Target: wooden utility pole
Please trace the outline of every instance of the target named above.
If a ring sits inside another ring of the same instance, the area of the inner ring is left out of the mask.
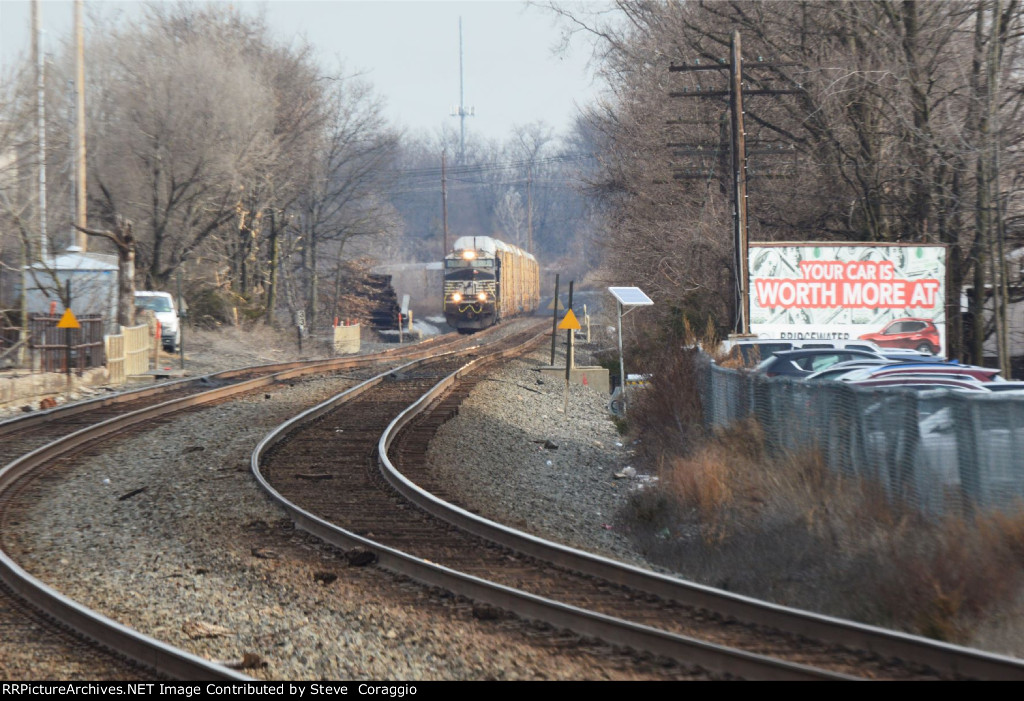
[[[443,224],[443,248],[441,256],[442,262],[449,251],[449,233],[448,224],[447,201],[446,174],[446,150],[442,150],[442,166],[441,170],[442,192]]]
[[[749,307],[749,279],[747,255],[749,242],[747,220],[747,184],[748,176],[743,99],[744,95],[778,95],[799,93],[800,89],[743,89],[744,77],[740,33],[734,30],[731,38],[730,59],[703,63],[697,60],[691,65],[670,65],[669,72],[729,71],[729,85],[727,90],[698,88],[694,90],[670,91],[669,97],[713,99],[727,98],[728,102],[731,128],[730,148],[731,154],[731,176],[733,188],[733,228],[735,291],[734,307],[736,311],[734,327],[741,334],[750,334]],[[668,146],[681,148],[680,155],[696,155],[702,159],[715,156],[718,151],[718,145],[672,143]],[[713,170],[707,172],[701,167],[695,171],[675,176],[678,180],[696,177],[706,179],[713,175]],[[765,62],[760,60],[750,68],[764,68],[798,65],[793,63]],[[774,154],[784,152],[769,150],[765,153]]]
[[[750,334],[747,260],[748,246],[746,174],[747,163],[743,111],[742,72],[741,42],[739,32],[734,29],[731,45],[730,70],[730,82],[731,90],[730,103],[732,132],[731,137],[732,168],[734,183],[734,233],[735,263],[737,272],[738,304],[740,334]]]
[[[527,244],[526,249],[528,253],[533,254],[533,239],[532,216],[532,163],[528,166],[527,189]]]
[[[265,322],[268,326],[272,326],[274,321],[274,312],[277,300],[278,269],[280,264],[280,244],[279,244],[275,210],[271,208],[269,212],[270,222],[270,250],[271,254],[269,276],[267,288],[267,305]]]

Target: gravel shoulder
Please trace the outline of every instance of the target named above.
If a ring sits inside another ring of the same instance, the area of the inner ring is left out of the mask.
[[[477,386],[461,406],[458,416],[447,422],[432,441],[427,458],[431,467],[441,475],[461,506],[486,517],[551,540],[643,566],[650,566],[634,550],[627,535],[615,529],[615,515],[631,491],[654,483],[648,476],[615,477],[634,464],[634,451],[619,434],[607,411],[608,396],[588,386],[569,385],[567,409],[565,383],[542,378],[536,368],[548,365],[549,355],[542,349],[503,365]],[[587,359],[578,357],[578,364],[585,364]]]

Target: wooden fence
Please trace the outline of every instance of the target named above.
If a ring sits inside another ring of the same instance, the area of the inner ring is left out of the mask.
[[[102,315],[94,315],[84,314],[78,317],[80,329],[61,329],[56,327],[61,317],[41,314],[29,317],[30,347],[34,356],[33,363],[41,372],[66,372],[70,361],[71,369],[81,374],[85,369],[104,366],[105,360],[103,333],[104,320]]]
[[[149,360],[152,349],[148,325],[142,325],[133,327],[120,327],[121,331],[120,335],[111,335],[105,337],[108,373],[110,384],[119,384],[125,382],[128,376],[141,375],[149,370]]]
[[[107,361],[108,379],[111,384],[121,384],[125,382],[127,376],[126,372],[125,343],[125,337],[122,335],[106,335],[104,339]]]

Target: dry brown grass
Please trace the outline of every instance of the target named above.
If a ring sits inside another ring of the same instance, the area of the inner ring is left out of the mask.
[[[657,382],[645,395],[642,411],[631,414],[634,429],[648,444],[648,455],[658,467],[661,489],[637,494],[621,517],[650,558],[699,581],[786,604],[956,642],[969,642],[980,624],[1021,604],[1024,581],[1024,509],[1015,514],[991,514],[931,519],[904,505],[890,503],[878,486],[830,472],[816,450],[785,456],[769,456],[758,424],[749,421],[710,435],[694,428],[679,429],[679,421],[698,421],[700,402],[684,390],[672,392]],[[656,377],[671,377],[675,388],[694,387],[691,358],[679,354],[676,369],[656,368]],[[1024,633],[1016,635],[1017,647],[999,651],[1024,655]],[[651,440],[652,436],[668,436],[674,440]],[[635,425],[642,414],[644,426]]]
[[[241,326],[226,326],[215,330],[201,329],[186,329],[184,342],[188,368],[195,374],[227,369],[249,365],[297,360],[304,357],[326,356],[330,354],[330,348],[312,338],[304,339],[301,354],[294,328],[275,328],[258,323]]]

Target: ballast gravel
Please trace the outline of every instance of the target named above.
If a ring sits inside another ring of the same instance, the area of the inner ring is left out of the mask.
[[[610,650],[603,645],[507,617],[475,617],[472,603],[373,567],[352,567],[337,553],[293,528],[282,512],[264,496],[249,471],[249,455],[259,439],[288,417],[347,388],[352,380],[320,379],[281,387],[175,418],[155,429],[79,455],[63,473],[36,481],[25,498],[12,553],[28,570],[72,598],[138,630],[210,659],[243,666],[242,672],[261,679],[425,680],[522,679],[640,679],[691,678],[691,673]],[[588,387],[569,387],[568,412],[563,413],[565,383],[543,381],[534,368],[547,362],[542,352],[490,371],[434,442],[429,456],[464,503],[487,516],[577,546],[637,562],[626,540],[611,527],[615,510],[640,479],[616,479],[632,457],[606,412],[607,396]],[[38,678],[59,678],[62,672],[39,661]]]
[[[588,386],[570,384],[567,391],[564,379],[543,377],[537,368],[548,365],[551,357],[543,349],[510,361],[479,384],[461,406],[457,417],[443,425],[429,447],[428,461],[443,478],[459,505],[502,523],[557,542],[648,567],[624,535],[614,529],[615,513],[631,491],[652,484],[652,478],[635,473],[633,449],[623,441],[607,411],[608,396]],[[577,365],[587,362],[577,354]]]

